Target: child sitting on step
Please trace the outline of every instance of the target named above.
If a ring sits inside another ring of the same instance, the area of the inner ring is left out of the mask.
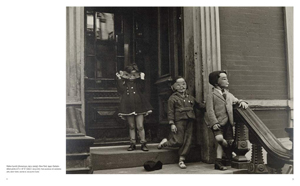
[[[174,93],[170,97],[168,100],[168,119],[171,129],[171,137],[168,141],[165,137],[158,145],[158,149],[165,147],[180,147],[178,152],[179,156],[179,162],[178,164],[180,168],[185,169],[186,167],[185,162],[186,156],[189,152],[191,147],[192,141],[192,137],[194,125],[195,118],[194,107],[199,108],[197,109],[204,108],[204,104],[200,104],[196,101],[194,97],[186,93],[187,87],[186,80],[182,77],[178,77],[173,80],[171,87]]]
[[[237,99],[236,97],[227,90],[229,85],[227,77],[227,73],[224,71],[214,71],[209,74],[209,82],[213,87],[212,92],[207,96],[206,103],[206,118],[208,119],[207,123],[214,133],[215,139],[218,143],[216,151],[217,156],[215,163],[215,169],[221,170],[225,170],[228,168],[222,164],[222,156],[224,150],[228,159],[232,159],[232,152],[231,148],[233,141],[233,104],[239,104],[239,106],[245,109],[249,106],[245,101]]]

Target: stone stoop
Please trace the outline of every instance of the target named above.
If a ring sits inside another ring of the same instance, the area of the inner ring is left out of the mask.
[[[93,170],[90,161],[90,148],[94,142],[95,139],[93,138],[80,133],[76,133],[78,134],[67,134],[66,139],[66,173],[69,174],[92,174]]]
[[[148,144],[147,146],[149,150],[148,152],[141,151],[141,146],[138,144],[136,150],[132,151],[126,151],[129,145],[123,146],[117,146],[95,147],[90,148],[92,167],[93,165],[93,170],[98,170],[117,169],[124,168],[139,167],[143,166],[146,161],[160,161],[164,164],[171,164],[178,163],[179,156],[178,155],[178,148],[169,148],[157,149],[157,144]],[[201,153],[199,147],[192,147],[190,153],[187,157],[186,162],[196,162],[201,160]]]
[[[244,169],[238,169],[234,168],[229,165],[227,166],[228,170],[224,171],[214,170],[214,164],[209,164],[202,162],[200,157],[201,151],[199,147],[193,147],[191,150],[186,162],[187,169],[180,169],[178,166],[178,148],[171,148],[157,149],[157,144],[148,144],[149,152],[144,152],[140,149],[140,145],[137,145],[137,150],[133,151],[126,151],[129,145],[123,146],[116,146],[94,147],[90,148],[92,167],[93,165],[94,170],[93,174],[249,174],[246,168]],[[149,160],[156,161],[160,160],[163,164],[163,168],[160,170],[152,171],[148,172],[143,168],[143,164],[147,161],[151,161]],[[291,148],[291,142],[287,139],[279,139],[286,148]],[[283,174],[287,173],[291,165],[285,165],[283,168]],[[247,160],[251,160],[251,149],[246,155]],[[263,150],[264,159],[266,165],[266,152]],[[248,147],[251,147],[251,144],[248,144]]]

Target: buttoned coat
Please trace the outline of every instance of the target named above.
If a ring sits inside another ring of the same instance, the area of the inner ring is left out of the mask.
[[[118,91],[121,95],[121,97],[119,109],[119,114],[123,115],[127,115],[143,113],[150,111],[148,110],[153,110],[152,106],[151,105],[146,98],[143,93],[144,93],[145,80],[140,80],[142,79],[138,78],[133,80],[123,79],[118,79],[117,82],[117,87]]]
[[[180,93],[176,92],[172,94],[168,100],[168,118],[169,122],[171,121],[175,121],[175,122],[180,120],[195,119],[195,115],[194,108],[201,109],[202,109],[203,105],[197,102],[195,98],[193,96],[189,95],[181,96]]]
[[[213,87],[212,93],[207,96],[206,103],[206,114],[205,119],[207,124],[210,128],[214,125],[216,124],[220,124],[222,126],[226,125],[229,120],[230,125],[234,125],[233,114],[233,106],[234,104],[238,104],[243,101],[238,99],[232,94],[229,91],[225,90],[226,97],[226,101],[225,98],[214,88]]]

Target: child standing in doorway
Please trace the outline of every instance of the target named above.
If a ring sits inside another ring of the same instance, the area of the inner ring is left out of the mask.
[[[180,147],[178,152],[179,156],[179,162],[178,164],[180,168],[185,169],[186,167],[185,162],[186,156],[189,152],[191,148],[194,124],[196,118],[195,117],[194,107],[199,109],[204,107],[204,105],[200,105],[193,96],[187,94],[187,83],[183,77],[176,77],[173,81],[171,87],[174,93],[170,97],[168,100],[168,120],[171,127],[171,137],[169,140],[165,138],[158,144],[158,149],[165,147]]]
[[[227,90],[229,85],[227,77],[227,73],[224,71],[214,71],[209,74],[209,82],[213,87],[212,92],[207,96],[206,103],[206,112],[208,120],[207,122],[209,127],[213,132],[216,140],[218,144],[216,151],[217,156],[215,163],[215,169],[221,170],[225,170],[228,168],[222,164],[222,157],[224,150],[227,158],[231,159],[232,155],[231,147],[233,142],[233,124],[234,126],[233,118],[233,104],[239,104],[239,106],[245,109],[249,106],[245,101],[237,99],[236,97]]]
[[[117,79],[117,85],[118,91],[121,95],[121,99],[120,104],[118,116],[127,121],[129,125],[130,143],[130,147],[126,150],[131,151],[136,150],[136,128],[140,138],[141,150],[148,151],[146,144],[144,125],[144,117],[151,113],[153,108],[147,100],[143,93],[145,84],[145,75],[143,72],[139,72],[139,70],[136,64],[133,64],[126,67],[125,71],[121,71],[118,73],[116,73]]]

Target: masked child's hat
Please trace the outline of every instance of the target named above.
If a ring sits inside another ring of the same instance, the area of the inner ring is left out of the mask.
[[[183,78],[181,79],[185,79],[181,76],[176,76],[178,77],[175,77],[170,81],[171,85],[175,84],[177,80]]]
[[[218,84],[218,80],[220,76],[221,73],[223,73],[227,74],[226,71],[222,70],[220,71],[214,71],[209,74],[209,82],[212,86],[216,86],[214,85]]]
[[[174,78],[170,81],[171,87],[171,89],[174,91],[173,87],[172,87],[176,82],[178,79],[184,79],[185,80],[182,76],[178,76]],[[188,89],[188,85],[186,85],[186,89]]]
[[[144,163],[144,169],[147,171],[152,171],[162,169],[162,165],[163,165],[161,161],[148,161]]]
[[[138,73],[139,69],[137,65],[138,64],[133,63],[133,64],[126,66],[124,70],[129,73],[133,70],[136,70]]]

